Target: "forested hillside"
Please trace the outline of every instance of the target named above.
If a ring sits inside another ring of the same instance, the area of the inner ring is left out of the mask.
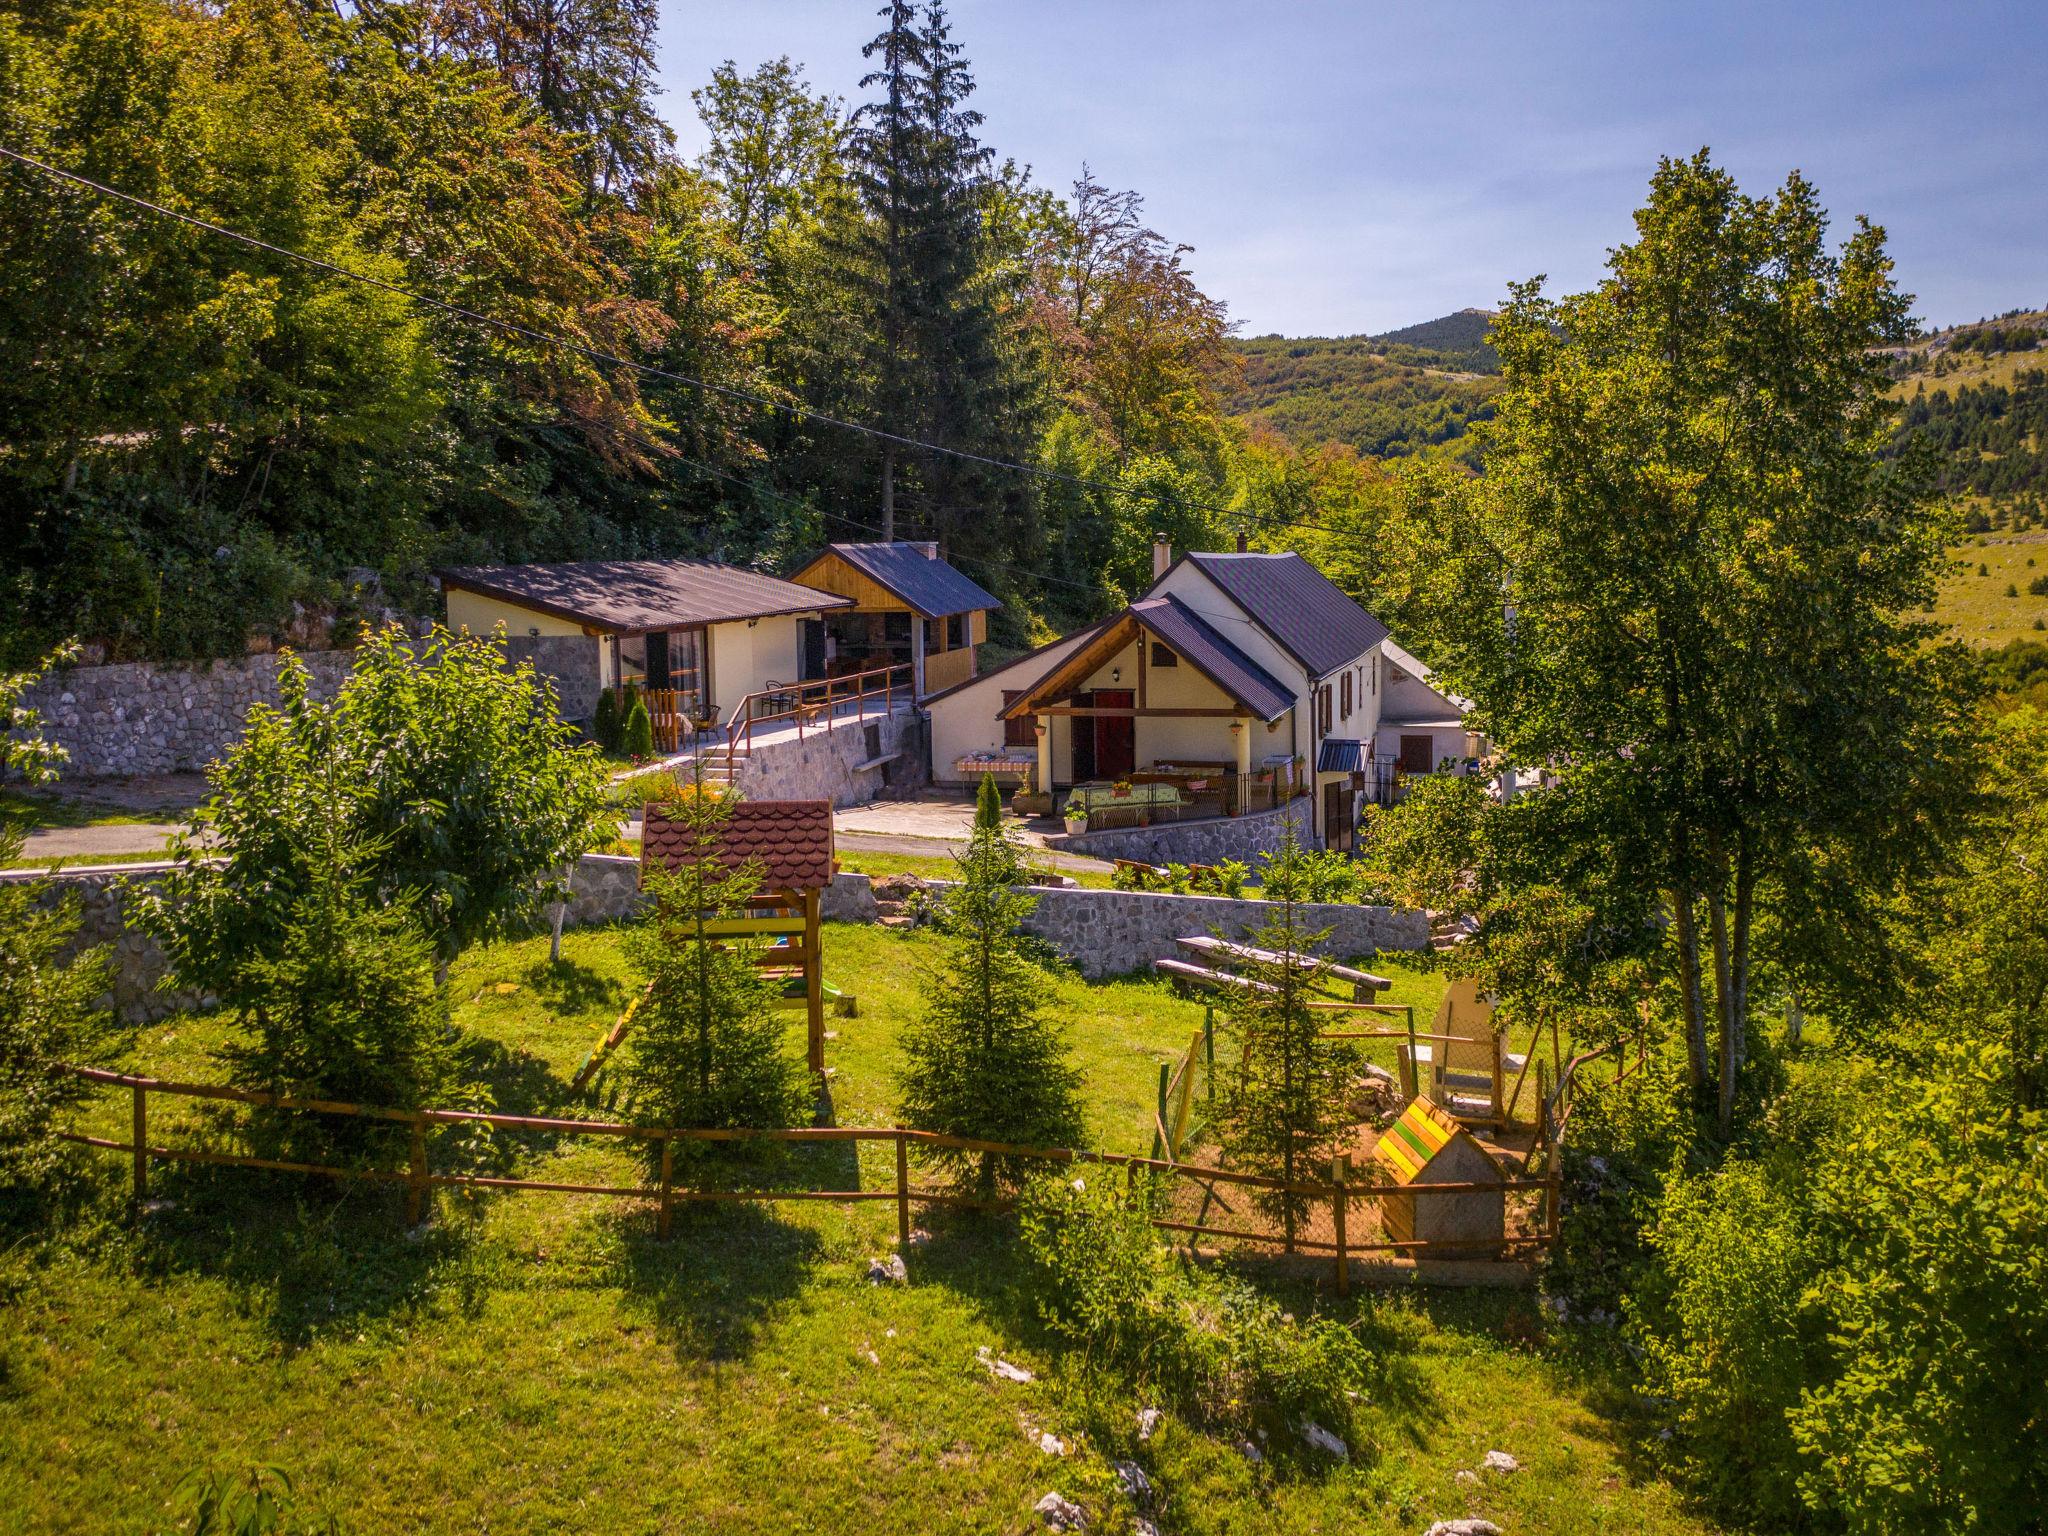
[[[1236,348],[1244,361],[1243,380],[1229,402],[1233,413],[1305,443],[1341,443],[1364,455],[1394,457],[1420,454],[1473,460],[1461,440],[1472,423],[1488,418],[1500,360],[1485,343],[1490,312],[1472,309],[1381,335],[1340,338],[1286,338],[1271,336],[1237,341]]]
[[[1239,530],[1350,518],[1364,471],[1340,454],[1306,454],[1227,419],[1237,370],[1225,307],[1196,284],[1187,249],[1147,226],[1141,195],[1093,181],[1044,186],[981,140],[968,63],[942,9],[886,5],[859,104],[817,93],[788,59],[721,67],[685,102],[655,98],[655,7],[621,0],[562,8],[430,0],[335,10],[265,0],[208,8],[150,0],[58,0],[0,13],[0,144],[43,163],[0,160],[0,499],[17,514],[0,521],[0,659],[23,659],[72,634],[105,658],[226,656],[276,639],[313,639],[369,610],[434,611],[428,576],[441,563],[687,554],[780,568],[827,537],[929,537],[1006,600],[1011,634],[1090,616],[1145,579],[1151,536],[1218,547]],[[695,109],[711,145],[698,161],[679,159],[661,114]],[[264,250],[177,218],[183,214],[266,243]]]
[[[2048,523],[2048,310],[2014,311],[1993,320],[1937,331],[1911,347],[1898,349],[1893,357],[1894,392],[1903,404],[1900,437],[1930,443],[1940,458],[1940,489],[1971,500],[1968,519],[1972,532],[2003,528],[2022,530]]]

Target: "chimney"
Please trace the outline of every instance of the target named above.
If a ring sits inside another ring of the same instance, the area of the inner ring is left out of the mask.
[[[1152,573],[1155,578],[1163,576],[1171,563],[1172,555],[1170,543],[1156,538],[1152,545]]]
[[[1237,553],[1242,554],[1248,552],[1248,537],[1245,531],[1240,527],[1236,536],[1235,548]]]
[[[939,546],[937,541],[924,541],[921,546],[927,559],[935,561],[939,560]]]

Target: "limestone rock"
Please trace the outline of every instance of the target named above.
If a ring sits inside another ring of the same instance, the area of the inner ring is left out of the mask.
[[[891,1254],[886,1259],[878,1258],[870,1260],[866,1277],[869,1284],[906,1284],[908,1279],[906,1266],[900,1254]]]
[[[1137,1417],[1138,1438],[1141,1442],[1150,1440],[1159,1427],[1163,1417],[1161,1410],[1154,1407],[1140,1408]]]
[[[1081,1506],[1054,1491],[1048,1491],[1033,1508],[1047,1528],[1057,1531],[1079,1531],[1088,1529],[1087,1515]]]
[[[1031,1383],[1034,1379],[1033,1373],[994,1355],[988,1346],[982,1346],[977,1349],[976,1356],[979,1362],[996,1378],[1018,1383]]]
[[[1510,1475],[1522,1470],[1521,1465],[1515,1457],[1508,1453],[1497,1450],[1490,1450],[1485,1454],[1481,1464],[1481,1471]]]
[[[1501,1528],[1492,1522],[1481,1518],[1462,1518],[1435,1522],[1428,1529],[1424,1536],[1504,1536]]]
[[[1112,1468],[1123,1493],[1135,1503],[1150,1504],[1155,1494],[1154,1485],[1146,1473],[1137,1463],[1127,1460],[1119,1460],[1112,1463]]]

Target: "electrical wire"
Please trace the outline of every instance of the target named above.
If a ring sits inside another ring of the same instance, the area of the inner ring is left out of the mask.
[[[1,144],[0,157],[108,198],[238,243],[520,338],[557,348],[593,361],[676,383],[809,422],[859,434],[894,445],[1074,487],[1150,502],[1157,506],[1212,514],[1239,523],[1254,522],[1261,527],[1288,527],[1334,535],[1342,532],[1319,523],[1249,514],[1245,510],[1169,496],[955,448],[838,417],[806,407],[611,354],[555,333],[542,331],[459,305],[265,240],[101,182]]]

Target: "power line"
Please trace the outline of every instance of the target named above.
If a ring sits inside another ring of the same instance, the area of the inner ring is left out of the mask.
[[[541,331],[493,316],[282,246],[106,184],[0,144],[0,157],[114,200],[264,252],[407,299],[414,303],[598,362],[669,381],[821,425],[849,431],[895,445],[1075,487],[1151,502],[1157,506],[1204,512],[1241,522],[1250,520],[1246,511],[1146,491],[950,447],[834,416],[810,408],[607,353],[556,333]],[[1341,532],[1321,524],[1292,519],[1266,517],[1257,519],[1261,526],[1289,527],[1328,534]]]

